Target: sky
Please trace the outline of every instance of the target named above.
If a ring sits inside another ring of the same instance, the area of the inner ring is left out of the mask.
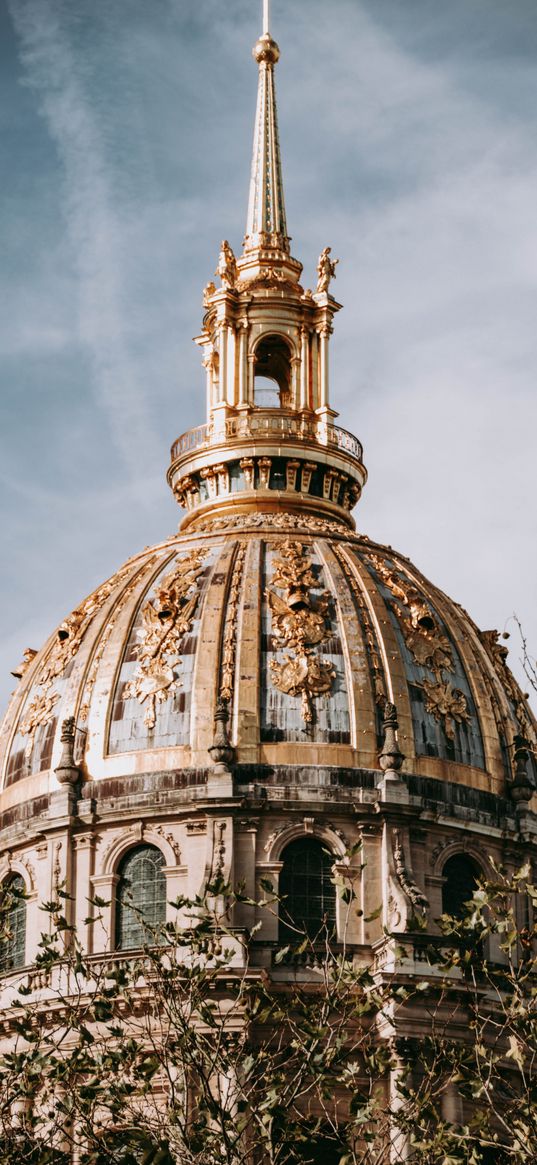
[[[314,284],[317,256],[326,244],[340,260],[333,292],[343,305],[331,343],[331,394],[342,424],[362,440],[370,478],[355,514],[359,530],[404,552],[434,582],[464,606],[482,628],[511,629],[511,665],[520,676],[513,612],[521,619],[532,653],[537,653],[535,505],[537,200],[537,4],[527,0],[272,0],[272,31],[282,53],[276,76],[287,213],[293,254],[304,262],[304,286]],[[37,648],[71,609],[133,553],[175,531],[181,514],[164,480],[171,443],[179,433],[204,420],[204,373],[192,337],[200,332],[202,287],[212,278],[223,236],[239,252],[245,224],[257,78],[250,50],[262,26],[259,0],[0,0],[1,309],[0,314],[0,508],[2,524],[0,703],[4,706],[15,683],[9,674],[27,645]]]

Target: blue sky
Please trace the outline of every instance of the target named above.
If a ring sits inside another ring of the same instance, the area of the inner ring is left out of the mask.
[[[516,609],[537,652],[535,500],[537,199],[537,4],[528,0],[273,0],[273,31],[282,51],[277,82],[288,221],[306,285],[312,285],[318,252],[327,244],[340,259],[334,291],[343,305],[332,342],[332,394],[342,422],[363,440],[370,479],[355,515],[360,530],[397,547],[466,608],[483,628],[502,627]],[[192,337],[200,330],[202,288],[213,273],[222,236],[238,250],[244,233],[256,84],[251,48],[261,25],[259,0],[0,0],[2,200],[0,502],[3,526],[0,698],[4,704],[13,685],[9,673],[27,645],[37,647],[71,608],[133,552],[175,530],[180,514],[164,481],[170,443],[181,431],[204,420],[204,378]]]

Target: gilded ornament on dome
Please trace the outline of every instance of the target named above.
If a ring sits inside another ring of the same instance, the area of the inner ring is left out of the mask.
[[[344,521],[326,519],[307,514],[269,513],[252,512],[235,516],[225,516],[203,520],[196,523],[196,531],[204,533],[210,533],[228,530],[247,529],[271,528],[283,531],[310,532],[337,536],[354,541],[365,541],[364,535],[359,537],[352,532]]]
[[[246,544],[242,543],[238,548],[233,568],[227,604],[223,641],[221,668],[220,698],[228,703],[232,700],[234,686],[236,655],[236,644],[239,606],[246,553]]]
[[[152,730],[156,722],[157,703],[161,703],[183,686],[178,672],[184,638],[190,632],[200,595],[198,580],[205,555],[202,550],[194,550],[188,555],[179,561],[174,569],[162,579],[153,598],[146,601],[142,608],[142,627],[140,631],[140,641],[135,648],[138,664],[133,677],[125,686],[122,699],[136,698],[141,704],[147,704],[143,722]]]
[[[301,543],[286,541],[281,548],[279,557],[275,558],[275,570],[271,581],[273,586],[284,592],[283,600],[272,588],[266,592],[272,616],[274,636],[278,646],[287,648],[292,654],[285,655],[283,662],[271,661],[270,666],[273,685],[285,694],[301,697],[302,718],[306,724],[312,724],[314,717],[313,699],[331,692],[336,673],[333,664],[321,661],[315,649],[333,634],[326,622],[332,598],[326,591],[317,599],[310,593],[319,586]]]
[[[112,611],[107,621],[99,640],[97,648],[92,658],[89,670],[85,678],[83,690],[81,697],[82,701],[79,714],[80,721],[84,723],[88,720],[91,701],[101,661],[120,612],[125,603],[138,584],[141,571],[137,571],[128,583],[122,593],[122,604]],[[151,569],[155,562],[155,556],[151,556],[144,564],[143,570]]]
[[[453,688],[448,681],[434,682],[424,679],[421,683],[426,696],[426,710],[442,723],[447,737],[451,742],[455,739],[455,724],[467,723],[470,719],[465,694],[459,689]]]
[[[417,664],[433,673],[434,680],[422,679],[421,686],[425,695],[425,710],[441,723],[448,740],[454,741],[456,724],[469,722],[470,716],[466,697],[462,691],[452,686],[444,673],[454,673],[455,661],[452,647],[431,608],[413,582],[385,562],[379,555],[371,554],[369,559],[397,602],[392,606],[397,616],[406,645]]]
[[[500,633],[496,630],[478,631],[479,637],[491,660],[500,683],[507,695],[518,723],[534,755],[537,751],[537,739],[531,717],[528,713],[525,697],[507,663],[508,649],[499,643]]]
[[[40,671],[37,689],[29,706],[23,710],[23,717],[19,726],[19,732],[28,737],[24,755],[29,761],[32,751],[36,732],[38,728],[46,725],[51,720],[55,705],[60,698],[60,692],[50,690],[56,681],[62,677],[68,665],[76,656],[83,638],[92,619],[110,595],[117,584],[132,568],[131,563],[127,563],[124,567],[87,597],[59,626],[55,641]]]
[[[28,762],[32,752],[35,735],[38,728],[46,725],[51,719],[56,704],[60,697],[60,693],[45,691],[37,695],[27,710],[23,719],[18,726],[20,734],[28,737],[24,752],[25,757]]]

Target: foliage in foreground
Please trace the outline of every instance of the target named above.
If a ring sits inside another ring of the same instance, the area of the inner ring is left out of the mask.
[[[461,919],[442,917],[438,938],[420,934],[384,938],[387,945],[401,942],[396,974],[361,965],[351,948],[334,944],[326,928],[313,941],[297,933],[295,944],[276,954],[272,974],[250,959],[257,938],[228,924],[236,903],[250,901],[224,883],[212,884],[199,898],[174,902],[177,920],[149,938],[143,952],[87,957],[65,915],[66,897],[61,891],[44,907],[51,929],[41,937],[36,973],[3,980],[12,997],[0,1058],[0,1164],[67,1165],[74,1157],[78,1165],[282,1165],[311,1161],[318,1165],[387,1165],[400,1160],[415,1165],[446,1165],[534,1161],[537,1138],[537,981],[535,908],[537,892],[524,869],[511,879],[499,871],[495,882],[480,884]],[[426,979],[407,974],[410,949],[419,948]],[[258,914],[278,908],[268,886]],[[342,890],[347,910],[356,909],[351,890]]]

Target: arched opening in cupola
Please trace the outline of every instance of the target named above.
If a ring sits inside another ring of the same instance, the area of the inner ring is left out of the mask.
[[[261,408],[285,408],[291,406],[291,352],[288,344],[283,337],[275,334],[262,337],[255,350],[254,375],[254,404]]]

